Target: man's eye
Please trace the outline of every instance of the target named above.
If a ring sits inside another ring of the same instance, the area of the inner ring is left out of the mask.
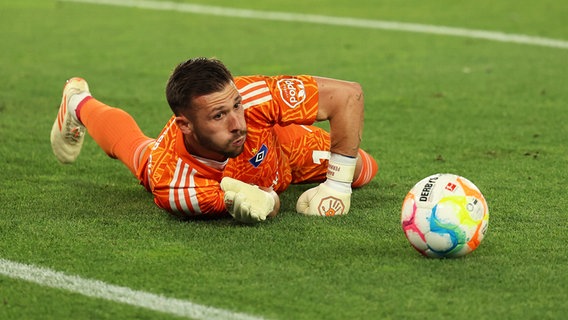
[[[242,103],[237,103],[234,105],[234,109],[240,109],[242,107]]]
[[[214,115],[213,118],[215,119],[219,119],[223,118],[224,114],[225,113],[218,113]]]

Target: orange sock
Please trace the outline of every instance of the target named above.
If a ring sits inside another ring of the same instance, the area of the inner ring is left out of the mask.
[[[373,157],[363,150],[359,148],[359,156],[362,161],[362,167],[361,171],[358,176],[354,180],[352,184],[353,188],[361,187],[367,184],[375,177],[378,172],[378,165],[376,161]]]
[[[77,115],[79,119],[87,129],[88,133],[96,142],[110,157],[118,159],[127,166],[130,171],[135,175],[138,168],[139,162],[140,154],[150,141],[155,140],[145,136],[133,118],[127,113],[121,109],[111,107],[91,97],[88,97],[79,103],[77,110]]]

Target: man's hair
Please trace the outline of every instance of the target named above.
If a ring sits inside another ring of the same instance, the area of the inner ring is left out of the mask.
[[[185,111],[191,109],[194,98],[220,91],[229,83],[233,80],[231,73],[221,61],[214,58],[197,57],[181,63],[175,68],[168,81],[166,87],[166,98],[171,109],[175,115],[180,115]]]

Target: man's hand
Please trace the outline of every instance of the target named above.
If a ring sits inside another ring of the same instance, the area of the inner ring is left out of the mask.
[[[351,186],[356,164],[356,158],[344,156],[332,153],[328,165],[327,180],[319,185],[304,192],[299,198],[296,205],[297,212],[303,214],[308,215],[331,216],[347,214],[350,208],[351,192]]]
[[[340,192],[327,185],[329,180],[317,186],[306,191],[299,197],[296,206],[297,213],[308,215],[331,216],[347,214],[350,207],[351,193],[346,193]]]
[[[229,177],[224,177],[221,182],[221,188],[225,193],[224,199],[226,208],[233,217],[235,219],[241,222],[248,223],[254,223],[264,221],[275,209],[276,200],[277,196],[274,191],[269,192],[261,190],[258,186],[251,185]]]

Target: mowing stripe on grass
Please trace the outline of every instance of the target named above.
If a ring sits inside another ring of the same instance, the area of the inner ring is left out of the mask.
[[[157,10],[162,10],[222,16],[278,21],[298,22],[353,27],[390,30],[461,37],[482,39],[501,42],[568,49],[568,41],[518,34],[511,34],[495,31],[490,31],[420,24],[375,20],[307,14],[241,9],[197,4],[135,0],[60,0],[66,2],[75,2],[132,7]]]
[[[10,261],[4,259],[0,259],[0,275],[4,275],[11,278],[24,280],[48,287],[61,289],[91,297],[104,299],[127,304],[173,315],[195,319],[209,319],[226,320],[230,319],[245,320],[260,320],[261,318],[241,313],[237,313],[221,309],[200,305],[188,301],[170,298],[146,292],[133,290],[129,288],[108,284],[102,281],[86,279],[45,268]]]

